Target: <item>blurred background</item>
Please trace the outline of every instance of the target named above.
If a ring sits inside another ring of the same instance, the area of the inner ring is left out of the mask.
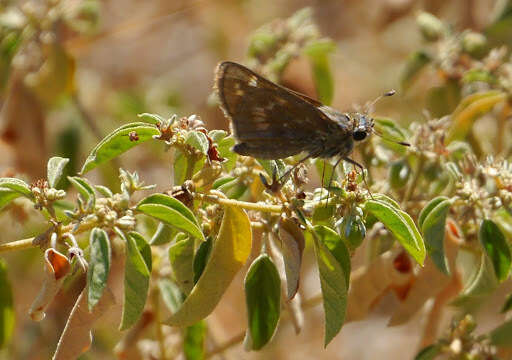
[[[262,26],[290,16],[308,6],[321,36],[331,38],[336,47],[329,57],[334,82],[333,107],[344,111],[366,102],[391,89],[400,89],[401,74],[409,54],[421,47],[422,41],[415,19],[419,10],[429,11],[456,28],[480,31],[486,27],[497,2],[492,0],[247,0],[147,1],[125,0],[49,0],[13,1],[1,0],[0,5],[0,176],[20,176],[30,182],[45,176],[48,156],[65,156],[70,158],[75,173],[92,147],[104,136],[124,123],[138,121],[137,114],[145,112],[157,113],[165,117],[198,114],[210,129],[228,129],[228,124],[212,97],[215,64],[224,60],[246,63],[251,34]],[[390,295],[380,301],[367,320],[347,324],[327,349],[323,349],[323,312],[319,305],[307,311],[304,330],[297,336],[289,323],[282,324],[272,343],[259,353],[246,353],[241,345],[234,346],[218,359],[412,359],[417,352],[422,324],[421,313],[405,325],[387,329],[388,310],[397,300]],[[38,248],[5,255],[9,268],[9,277],[13,285],[16,310],[16,331],[9,351],[19,359],[47,359],[53,351],[72,303],[73,284],[64,289],[44,321],[35,324],[26,314],[39,289],[42,279],[42,259]],[[160,191],[173,186],[168,155],[160,144],[148,144],[122,156],[117,165],[96,170],[91,174],[93,181],[118,188],[116,166],[137,172],[146,183],[155,183]],[[245,329],[245,305],[242,290],[243,271],[234,281],[221,303],[208,320],[210,342],[224,343]],[[406,93],[399,91],[397,96],[379,103],[376,113],[390,117],[403,124],[422,120],[426,89],[436,85],[437,78],[431,75],[416,83]],[[16,202],[0,215],[1,242],[31,237],[38,232],[39,214]],[[112,349],[123,335],[117,330],[119,313],[113,312],[102,322],[95,334],[93,348],[82,359],[113,358]],[[280,78],[283,85],[317,98],[310,64],[303,55],[292,59]],[[306,256],[301,293],[305,298],[318,291],[319,283],[311,265],[314,260],[310,251]],[[481,326],[494,321],[483,316]]]

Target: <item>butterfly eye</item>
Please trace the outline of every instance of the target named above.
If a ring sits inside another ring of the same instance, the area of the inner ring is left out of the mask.
[[[353,134],[353,136],[354,140],[359,141],[361,141],[365,139],[367,135],[368,134],[364,131],[355,131]]]

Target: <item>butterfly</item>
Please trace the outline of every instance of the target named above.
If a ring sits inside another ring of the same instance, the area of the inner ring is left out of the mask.
[[[309,97],[274,83],[242,65],[234,62],[226,61],[218,65],[216,71],[215,86],[220,102],[220,107],[231,123],[231,129],[237,142],[232,150],[241,155],[265,159],[280,159],[302,153],[306,155],[299,163],[303,162],[310,158],[329,158],[338,157],[335,168],[342,159],[364,170],[363,166],[349,157],[353,150],[355,143],[365,140],[375,132],[373,119],[365,113],[355,112],[342,113]],[[392,96],[395,91],[391,91],[374,100],[373,104],[383,96]]]

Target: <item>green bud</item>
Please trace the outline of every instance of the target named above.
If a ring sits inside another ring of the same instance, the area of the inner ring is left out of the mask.
[[[465,52],[469,54],[473,57],[478,58],[483,57],[487,51],[488,45],[486,37],[480,33],[470,31],[470,32],[465,33],[462,39],[462,47]]]
[[[421,33],[426,41],[435,41],[444,35],[445,27],[443,23],[438,18],[431,14],[426,12],[421,12],[417,17],[416,21],[419,27]]]
[[[340,225],[340,231],[343,235],[350,249],[355,249],[360,246],[366,234],[366,228],[360,217],[353,212],[348,215],[344,217]]]

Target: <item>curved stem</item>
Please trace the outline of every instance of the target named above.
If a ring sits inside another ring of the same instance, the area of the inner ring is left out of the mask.
[[[284,210],[284,206],[280,205],[274,205],[257,202],[257,203],[248,202],[230,199],[222,198],[215,195],[209,194],[194,193],[193,195],[195,199],[218,204],[222,205],[226,205],[238,207],[249,210],[253,210],[265,212],[282,213]]]

